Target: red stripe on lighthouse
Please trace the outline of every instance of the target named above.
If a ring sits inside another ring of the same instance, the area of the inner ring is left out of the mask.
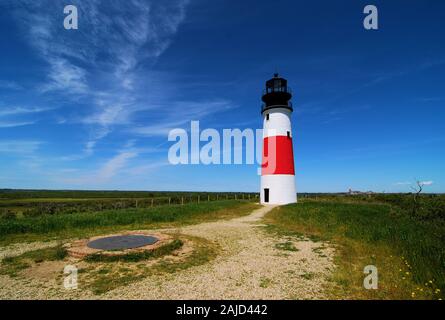
[[[263,152],[262,171],[262,175],[286,174],[291,175],[295,175],[294,165],[294,161],[292,143],[292,138],[285,136],[272,136],[264,138],[263,143]]]

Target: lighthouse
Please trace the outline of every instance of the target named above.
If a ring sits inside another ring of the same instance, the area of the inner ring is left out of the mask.
[[[262,97],[263,104],[261,112],[263,119],[263,155],[261,173],[261,203],[266,204],[287,204],[297,202],[297,197],[295,183],[295,174],[293,150],[291,120],[291,115],[293,111],[292,105],[290,101],[292,97],[292,93],[287,84],[287,80],[275,73],[273,78],[267,81]]]

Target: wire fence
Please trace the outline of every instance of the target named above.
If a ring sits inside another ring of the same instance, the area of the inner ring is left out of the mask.
[[[25,216],[33,216],[61,214],[69,214],[87,212],[93,212],[109,210],[138,209],[167,205],[184,205],[193,203],[197,204],[214,201],[232,200],[251,201],[259,201],[259,194],[255,193],[200,193],[190,194],[181,193],[168,196],[159,196],[139,198],[78,199],[37,200],[29,201],[19,200],[16,202],[7,201],[0,204],[0,217],[5,218],[12,217],[19,213]]]

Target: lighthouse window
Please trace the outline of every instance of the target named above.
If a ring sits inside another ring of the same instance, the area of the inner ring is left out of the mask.
[[[290,131],[287,131],[287,137],[290,138]]]
[[[266,114],[266,120],[269,120],[269,114]]]

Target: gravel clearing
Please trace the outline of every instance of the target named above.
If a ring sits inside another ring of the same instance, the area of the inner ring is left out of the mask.
[[[321,299],[326,298],[324,288],[329,284],[328,279],[335,267],[333,262],[334,250],[332,246],[326,243],[291,237],[279,237],[275,235],[267,235],[261,224],[261,218],[275,206],[266,206],[252,212],[249,216],[225,221],[219,221],[183,227],[178,230],[183,234],[202,237],[219,244],[221,251],[217,258],[208,263],[171,274],[148,277],[142,280],[97,296],[88,290],[82,290],[80,282],[78,290],[63,290],[61,278],[53,281],[35,279],[11,278],[7,276],[0,276],[0,299]],[[23,252],[49,246],[52,243],[33,243],[31,244],[21,244],[0,248],[0,258],[12,252],[17,255]],[[283,243],[291,244],[292,250],[284,250],[276,246]],[[168,232],[174,230],[155,230]]]

